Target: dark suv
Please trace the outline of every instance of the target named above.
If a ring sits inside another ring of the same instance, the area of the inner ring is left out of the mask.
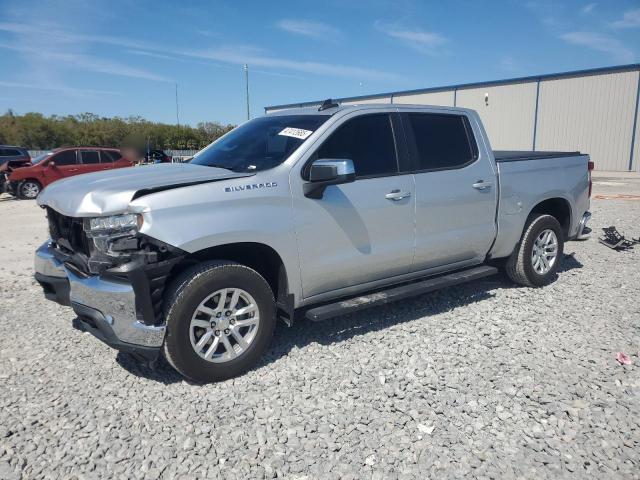
[[[12,169],[30,165],[31,159],[27,149],[22,147],[12,146],[0,145],[0,193],[4,193],[6,180],[9,173]]]
[[[26,164],[30,163],[31,159],[27,149],[21,147],[0,145],[0,166],[9,163],[13,166],[17,166]]]

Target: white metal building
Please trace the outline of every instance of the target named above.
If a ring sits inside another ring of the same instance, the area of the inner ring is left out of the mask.
[[[404,103],[469,107],[479,112],[494,149],[501,150],[577,150],[590,154],[597,170],[626,171],[640,171],[640,124],[639,120],[640,64],[619,66],[536,76],[387,93],[337,99],[341,104],[384,103]],[[320,101],[265,107],[267,113],[282,109],[320,105]]]

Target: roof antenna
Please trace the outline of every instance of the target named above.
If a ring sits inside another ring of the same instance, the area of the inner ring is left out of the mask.
[[[318,109],[318,111],[321,111],[336,107],[339,107],[339,104],[331,99],[327,99],[323,101],[321,105]]]

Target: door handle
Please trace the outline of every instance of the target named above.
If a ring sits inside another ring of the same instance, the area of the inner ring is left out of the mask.
[[[395,189],[385,195],[386,199],[394,201],[398,201],[411,196],[411,192],[403,192],[397,189]]]
[[[68,172],[74,172],[79,170],[76,168],[72,169],[68,169]]]
[[[491,188],[492,184],[491,182],[486,182],[482,180],[478,180],[476,183],[472,184],[472,187],[478,190],[485,190]]]

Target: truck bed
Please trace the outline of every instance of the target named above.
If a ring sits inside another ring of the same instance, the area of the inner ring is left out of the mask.
[[[522,151],[500,150],[494,150],[494,155],[496,162],[509,162],[518,161],[535,160],[551,158],[572,157],[583,155],[578,151],[571,152],[555,151]]]

